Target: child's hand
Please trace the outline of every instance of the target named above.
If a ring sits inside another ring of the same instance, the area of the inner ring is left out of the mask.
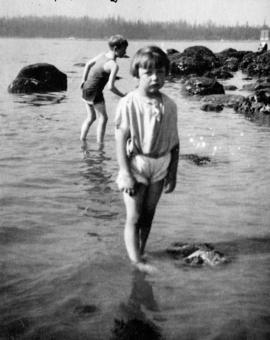
[[[176,176],[173,176],[169,174],[165,177],[164,184],[164,192],[166,193],[170,193],[175,189],[176,183]]]
[[[118,185],[119,190],[128,194],[131,196],[135,195],[136,193],[136,181],[130,173],[124,172],[120,172],[118,176],[116,181]]]

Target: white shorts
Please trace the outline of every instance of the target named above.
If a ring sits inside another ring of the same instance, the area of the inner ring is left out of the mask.
[[[152,158],[142,155],[136,155],[131,158],[130,168],[133,175],[137,182],[142,183],[147,185],[152,183],[157,182],[165,178],[168,172],[168,168],[171,160],[171,153],[169,153],[164,156],[157,158]]]

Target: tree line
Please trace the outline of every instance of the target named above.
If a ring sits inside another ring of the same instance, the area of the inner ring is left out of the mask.
[[[97,39],[107,38],[115,33],[122,34],[129,39],[184,40],[217,40],[221,39],[228,40],[236,40],[259,39],[261,28],[267,29],[267,26],[250,26],[248,22],[244,25],[227,26],[221,25],[217,25],[211,21],[203,24],[191,24],[183,20],[171,22],[160,22],[128,21],[120,17],[114,17],[103,19],[95,19],[87,17],[77,18],[72,18],[63,16],[43,17],[28,16],[24,17],[0,18],[0,36],[5,37],[24,37],[65,38],[72,37],[76,38]]]

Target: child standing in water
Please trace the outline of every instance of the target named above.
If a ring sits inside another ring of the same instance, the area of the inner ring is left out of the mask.
[[[82,97],[85,101],[87,113],[87,117],[82,125],[80,137],[81,141],[85,141],[90,127],[98,116],[97,139],[98,144],[103,144],[105,131],[108,118],[107,116],[103,94],[103,89],[108,82],[108,87],[112,92],[121,97],[125,95],[115,87],[115,82],[119,67],[115,59],[125,57],[126,51],[128,44],[127,40],[121,35],[114,35],[109,40],[109,51],[99,55],[90,60],[85,66],[83,74],[81,87],[82,89]]]
[[[173,100],[159,90],[163,87],[169,68],[169,61],[166,54],[157,46],[149,46],[141,49],[136,53],[131,64],[131,74],[138,79],[138,87],[120,100],[117,108],[115,137],[116,141],[116,150],[119,169],[117,180],[118,187],[123,193],[123,197],[126,209],[126,220],[124,232],[124,239],[129,259],[141,270],[149,272],[152,268],[143,261],[143,254],[150,231],[156,207],[162,192],[169,193],[173,191],[176,185],[176,181],[179,153],[179,141],[177,125],[177,107]]]

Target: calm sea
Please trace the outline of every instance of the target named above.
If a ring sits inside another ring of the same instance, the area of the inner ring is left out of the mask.
[[[85,108],[80,96],[80,84],[83,68],[76,65],[107,49],[107,42],[67,39],[0,39],[0,72],[1,76],[0,107],[1,132],[0,177],[1,186],[0,199],[1,208],[0,241],[0,339],[76,339],[104,340],[112,338],[122,326],[117,320],[141,319],[148,325],[157,326],[164,339],[270,339],[270,333],[270,242],[269,226],[270,222],[270,128],[250,121],[228,108],[219,113],[203,112],[197,99],[184,97],[181,92],[181,83],[166,83],[164,91],[176,101],[179,111],[178,119],[181,142],[181,154],[193,154],[210,157],[211,161],[202,167],[184,159],[180,161],[177,187],[174,193],[161,197],[147,247],[150,260],[160,269],[156,275],[143,277],[133,272],[126,255],[122,237],[125,214],[123,203],[115,184],[117,165],[115,156],[113,119],[118,98],[106,90],[105,94],[109,118],[104,151],[98,151],[95,142],[95,125],[89,133],[87,154],[82,152],[79,137],[81,124],[85,116]],[[7,87],[23,66],[38,62],[50,62],[68,75],[68,91],[39,97],[8,94]],[[174,241],[185,242],[209,242],[232,260],[226,266],[215,268],[187,268],[166,256],[166,248]],[[179,50],[195,45],[207,46],[215,53],[229,47],[255,51],[258,46],[258,41],[195,41],[131,41],[128,50],[130,57],[139,48],[150,43]],[[129,74],[129,59],[119,60],[120,68],[118,86],[123,91],[131,90],[136,83]],[[245,81],[239,71],[232,80],[224,82],[241,88]],[[236,91],[245,95],[249,93]]]

